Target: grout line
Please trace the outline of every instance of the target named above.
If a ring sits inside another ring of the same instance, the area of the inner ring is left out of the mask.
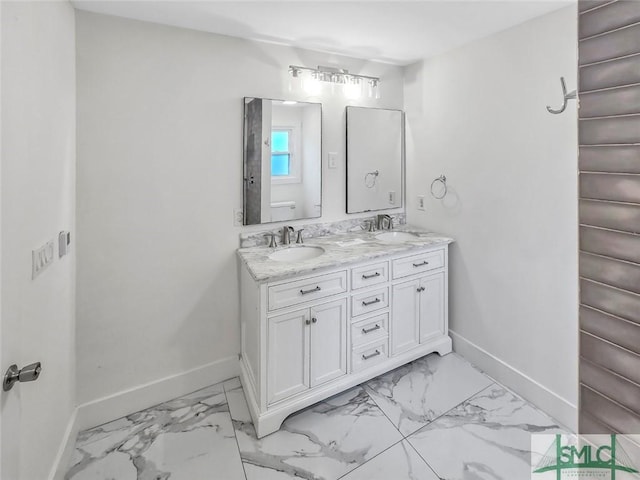
[[[631,414],[631,416],[637,417],[638,413],[628,407],[621,404],[615,400],[611,398],[604,393],[598,390],[594,387],[584,383],[580,382],[583,387],[597,395],[607,400],[615,405],[620,408]]]
[[[580,223],[578,227],[593,229],[609,233],[613,233],[627,235],[634,237],[639,236],[639,233],[635,232],[625,231],[612,228],[595,225]]]
[[[404,440],[405,437],[399,429],[399,426],[396,426],[394,422],[392,421],[384,410],[377,402],[369,393],[366,388],[367,387],[362,387],[365,392],[367,395],[373,402],[376,406],[393,426],[398,432]],[[367,382],[366,381],[365,386]],[[374,377],[377,378],[379,377]]]
[[[580,38],[579,37],[579,42],[582,42],[590,40],[621,31],[630,28],[636,27],[640,25],[640,22],[636,22],[625,25],[616,27],[609,30],[595,34]],[[580,14],[585,13],[584,11]]]
[[[580,332],[585,335],[594,339],[602,342],[630,354],[636,357],[640,357],[640,354],[637,353],[625,347],[615,343],[605,338],[603,338],[596,334],[594,334],[585,330],[581,329]],[[582,355],[579,356],[582,358],[587,358]]]
[[[589,278],[579,275],[579,280],[587,281],[616,291],[620,293],[625,293],[631,295],[635,298],[640,297],[640,293],[638,293],[613,285],[606,283],[602,281]]]
[[[630,84],[616,85],[607,87],[595,88],[595,89],[579,91],[580,95],[588,95],[595,94],[603,92],[612,91],[627,88],[634,88],[640,86],[640,82],[635,82]]]
[[[591,198],[580,197],[579,196],[578,201],[588,201],[597,202],[605,204],[621,205],[626,206],[636,206],[640,205],[640,204],[632,202],[628,202],[617,200],[609,200],[605,199]]]
[[[629,147],[640,146],[640,142],[635,142],[633,143],[607,143],[585,144],[579,144],[578,147],[584,147],[588,148],[593,147]]]
[[[422,455],[411,442],[409,439],[405,439],[406,441],[409,445],[416,453],[420,458],[435,475],[438,479],[442,479],[438,473]]]
[[[623,114],[616,114],[604,115],[588,117],[584,117],[580,116],[578,119],[581,121],[588,121],[606,119],[617,118],[621,118],[632,117],[640,115],[640,113],[625,113]]]
[[[363,463],[359,465],[353,469],[340,476],[337,480],[339,480],[343,478],[367,464],[376,458],[392,448],[405,440],[402,437],[401,439],[391,445],[372,457]]]
[[[613,318],[620,321],[624,322],[636,327],[640,327],[640,324],[631,320],[626,319],[618,315],[608,312],[596,307],[581,303],[580,302],[580,306],[594,311]],[[581,328],[585,333],[589,333],[593,335],[597,335],[590,332],[581,327]]]
[[[579,173],[582,175],[594,175],[617,176],[640,176],[640,172],[622,172],[600,171],[593,171],[581,170]]]
[[[616,0],[611,0],[610,2],[604,3],[600,5],[594,6],[583,11],[579,12],[578,11],[579,16],[599,9],[609,5],[616,2],[614,1]]]
[[[249,480],[248,479],[245,468],[244,462],[242,459],[241,449],[240,448],[232,415],[231,414],[231,409],[229,405],[229,399],[227,395],[227,389],[225,385],[226,381],[223,384],[223,390],[227,404],[229,416],[238,452],[238,455],[245,480]],[[244,391],[242,385],[239,386],[240,390],[241,388],[244,396]]]
[[[470,400],[474,397],[495,385],[503,386],[497,382],[493,378],[486,375],[487,377],[491,379],[491,384],[477,391],[465,399],[448,410],[439,415],[435,417],[430,421],[416,430],[409,434],[404,438],[408,440],[408,437],[412,436],[425,428],[431,426],[435,422],[440,419],[446,416],[451,412],[462,405]]]
[[[636,262],[604,254],[591,252],[583,250],[579,250],[580,254],[588,255],[618,262],[622,263],[628,266],[636,267],[640,267],[640,262]],[[581,278],[590,278],[584,276]]]
[[[590,67],[593,66],[609,62],[613,62],[619,60],[627,59],[635,56],[640,55],[640,52],[636,52],[634,53],[628,54],[596,61],[589,63],[578,65],[578,68]]]

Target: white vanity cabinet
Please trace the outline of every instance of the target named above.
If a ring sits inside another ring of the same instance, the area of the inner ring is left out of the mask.
[[[370,260],[324,269],[321,273],[305,274],[301,262],[298,274],[275,281],[255,282],[245,262],[241,268],[241,378],[257,435],[261,437],[277,430],[286,417],[296,411],[432,352],[443,355],[451,351],[451,341],[447,334],[447,243],[374,258]]]
[[[392,295],[394,300],[393,305],[392,318],[403,320],[393,322],[391,354],[396,355],[414,348],[428,341],[432,338],[447,334],[445,309],[446,291],[445,278],[446,250],[436,250],[393,260],[393,278]]]
[[[267,363],[269,367],[267,375],[267,404],[271,404],[287,398],[295,394],[347,374],[347,301],[342,299],[279,315],[268,318],[267,344]]]

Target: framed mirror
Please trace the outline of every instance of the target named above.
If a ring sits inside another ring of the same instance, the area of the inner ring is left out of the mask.
[[[321,104],[246,97],[244,101],[243,210],[243,225],[249,225],[321,217],[322,167]]]
[[[404,144],[403,111],[347,106],[346,110],[347,162],[347,213],[355,213],[398,208],[403,206],[403,165]]]

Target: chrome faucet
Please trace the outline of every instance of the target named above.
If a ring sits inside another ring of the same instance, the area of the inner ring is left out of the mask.
[[[282,245],[289,245],[290,243],[290,233],[294,232],[294,228],[290,226],[284,226],[282,232],[282,239],[281,241]]]
[[[385,220],[387,225],[386,229],[392,229],[392,218],[390,215],[386,214],[380,214],[376,216],[377,220],[377,230],[381,230],[385,229],[384,224],[385,226]]]

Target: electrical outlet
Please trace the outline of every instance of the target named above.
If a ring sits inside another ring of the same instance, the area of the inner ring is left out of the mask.
[[[337,152],[329,152],[328,155],[328,168],[332,169],[336,169],[337,167],[337,156],[338,156]]]
[[[425,210],[425,199],[424,195],[418,195],[417,198],[417,209],[420,210]]]
[[[233,211],[233,225],[236,226],[242,226],[243,224],[243,210],[236,207]]]
[[[34,279],[51,264],[54,260],[54,241],[50,240],[44,245],[35,250],[32,250],[32,279]]]

